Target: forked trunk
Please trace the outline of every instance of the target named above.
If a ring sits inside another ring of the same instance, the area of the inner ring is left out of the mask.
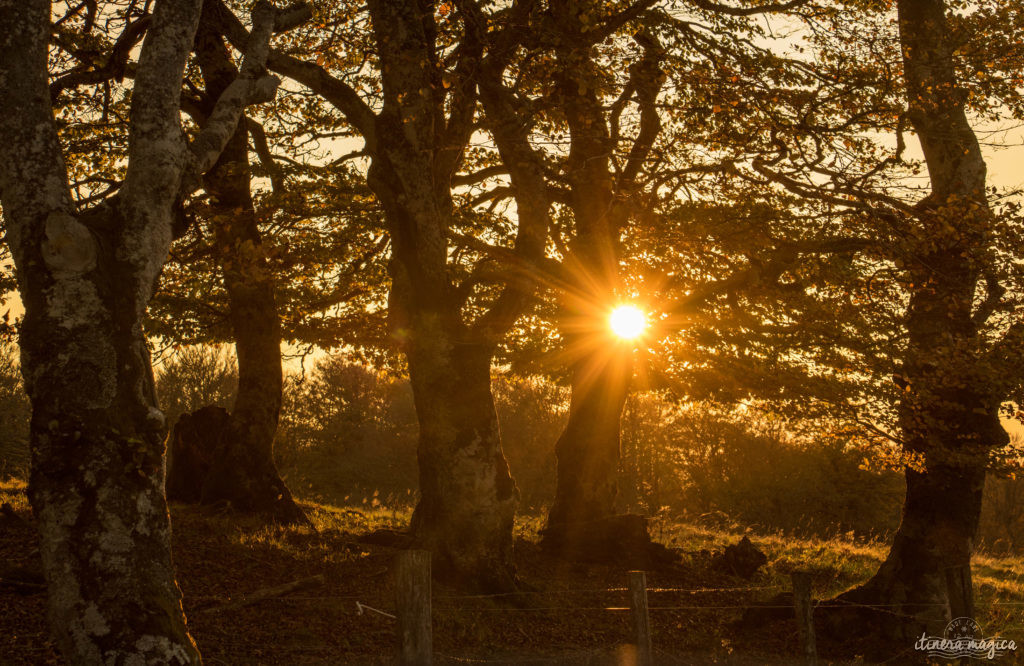
[[[215,235],[215,251],[223,274],[238,363],[238,391],[229,419],[218,418],[209,411],[188,416],[203,421],[204,428],[176,427],[168,482],[169,499],[197,499],[204,503],[228,502],[234,509],[270,516],[281,523],[304,523],[309,521],[295,501],[274,464],[273,449],[282,401],[281,334],[276,302],[274,276],[266,258],[250,190],[251,174],[248,152],[248,135],[244,122],[239,125],[213,169],[206,175],[205,186],[212,198],[210,209]],[[198,31],[197,50],[209,96],[215,100],[238,75],[218,34],[204,26]],[[178,466],[174,457],[209,460],[209,466]],[[198,473],[202,478],[177,478]]]
[[[560,296],[563,313],[561,327],[566,353],[573,362],[569,422],[557,443],[557,492],[543,535],[545,545],[572,559],[642,557],[651,552],[645,517],[617,514],[616,501],[620,471],[620,439],[621,419],[632,373],[632,348],[613,339],[604,318],[622,292],[619,262],[621,237],[630,214],[629,198],[637,186],[636,177],[658,131],[659,121],[650,112],[663,78],[654,53],[646,48],[644,60],[630,68],[630,82],[641,101],[642,128],[625,166],[613,166],[611,158],[617,147],[610,128],[608,111],[595,86],[580,83],[601,77],[593,43],[576,37],[587,29],[573,3],[554,3],[550,12],[566,39],[555,49],[559,100],[565,114],[571,139],[566,165],[575,230],[563,267],[573,286]]]
[[[71,664],[126,663],[199,664],[199,654],[188,633],[170,556],[170,523],[163,491],[164,417],[156,407],[149,351],[142,327],[146,305],[172,236],[171,209],[185,147],[178,134],[167,131],[173,113],[159,103],[174,105],[199,12],[198,2],[157,3],[139,64],[135,85],[145,101],[132,105],[133,151],[125,183],[117,198],[84,212],[72,204],[48,91],[47,48],[50,32],[50,2],[38,0],[0,0],[0,136],[0,185],[7,242],[12,252],[25,313],[20,333],[23,376],[32,407],[30,434],[32,457],[29,496],[40,532],[40,552],[48,589],[50,630],[65,659]],[[148,172],[137,157],[155,143],[164,146],[163,163]],[[139,137],[138,124],[149,132]]]
[[[116,195],[87,209],[73,203],[50,98],[47,53],[51,32],[51,4],[45,0],[0,0],[0,136],[0,186],[7,242],[12,254],[25,311],[20,340],[25,388],[32,402],[30,499],[41,533],[40,553],[47,582],[51,631],[68,664],[192,664],[201,660],[188,634],[170,557],[170,523],[164,496],[164,415],[158,410],[143,321],[176,228],[175,207],[191,192],[197,177],[217,159],[246,104],[271,97],[278,81],[261,75],[275,18],[273,5],[259,2],[253,10],[254,35],[233,90],[219,99],[211,123],[189,145],[180,124],[180,90],[200,15],[201,0],[156,1],[134,73],[125,179]]]
[[[394,239],[394,255],[391,262],[392,289],[389,298],[389,323],[405,349],[420,431],[417,453],[420,479],[420,499],[410,527],[417,545],[433,552],[433,572],[440,578],[462,588],[490,592],[512,591],[516,582],[513,561],[513,523],[518,494],[502,450],[490,379],[494,343],[475,340],[460,319],[457,302],[450,298],[443,243],[415,236],[446,228],[446,218],[432,204],[432,197],[394,193],[422,188],[420,176],[430,169],[376,162],[371,166],[369,182],[381,201]]]

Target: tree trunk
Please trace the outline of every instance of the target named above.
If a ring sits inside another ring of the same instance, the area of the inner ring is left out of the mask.
[[[204,439],[186,444],[186,429],[174,441],[183,447],[212,449],[206,477],[190,481],[201,487],[200,498],[203,503],[227,502],[237,510],[268,515],[283,523],[305,523],[309,522],[278,473],[272,453],[282,401],[281,334],[275,296],[274,276],[265,256],[250,189],[251,176],[246,125],[241,121],[214,167],[205,177],[205,188],[211,196],[210,212],[215,233],[215,249],[223,274],[238,361],[238,388],[234,405],[224,430],[196,432]],[[213,102],[238,76],[219,35],[207,27],[200,27],[196,48],[204,77],[210,110]],[[178,480],[173,450],[168,488],[190,485],[188,481]]]
[[[170,555],[170,524],[164,494],[164,416],[157,408],[148,346],[142,324],[176,228],[175,207],[191,191],[193,181],[216,159],[234,129],[244,105],[274,92],[277,82],[261,75],[274,20],[273,7],[262,2],[254,11],[253,50],[244,57],[243,74],[217,103],[216,119],[189,145],[180,125],[180,97],[183,75],[199,21],[201,0],[157,0],[136,69],[129,122],[128,159],[123,186],[114,197],[83,211],[73,203],[49,97],[47,55],[50,32],[50,3],[45,0],[0,0],[0,136],[0,201],[25,313],[21,331],[22,370],[33,409],[30,430],[32,456],[29,495],[41,534],[40,553],[48,587],[49,619],[54,638],[68,663],[200,663],[199,654],[186,628]]]
[[[866,605],[885,604],[885,610],[874,618],[888,638],[902,640],[918,638],[924,629],[938,636],[951,618],[948,573],[969,566],[979,519],[985,472],[982,466],[957,467],[930,466],[927,473],[907,470],[907,490],[902,519],[887,558],[878,571],[866,584],[840,596],[840,600]],[[839,632],[850,631],[849,627],[838,626]],[[906,622],[897,621],[901,615]]]
[[[22,290],[26,311],[21,338],[23,367],[32,404],[31,439],[34,457],[28,492],[41,534],[40,550],[49,588],[49,619],[59,648],[71,663],[125,663],[137,657],[148,663],[199,663],[199,654],[187,631],[170,555],[170,526],[163,485],[163,417],[156,407],[148,349],[139,321],[115,304],[131,300],[132,278],[116,269],[102,311],[111,315],[66,332],[54,332],[52,318],[37,313],[45,310],[45,296],[32,288]],[[116,325],[117,334],[110,340],[108,326]],[[101,408],[103,398],[113,399]],[[121,279],[126,287],[116,288]]]
[[[431,173],[429,167],[378,158],[371,164],[368,181],[381,201],[395,243],[391,265],[392,288],[389,297],[389,324],[406,354],[420,431],[417,454],[420,477],[420,498],[410,527],[417,547],[432,551],[434,575],[461,588],[492,593],[514,589],[513,524],[518,494],[502,450],[491,386],[490,370],[494,344],[472,340],[453,299],[449,298],[444,243],[431,243],[430,234],[447,227],[447,221],[433,204],[433,188],[423,182],[422,175]]]
[[[421,496],[411,526],[415,543],[433,553],[433,573],[462,588],[491,592],[510,591],[514,587],[513,522],[518,493],[502,451],[490,381],[490,368],[496,341],[465,322],[462,311],[466,298],[452,282],[448,237],[453,224],[452,175],[457,171],[473,131],[476,83],[471,78],[460,82],[446,105],[433,5],[392,0],[371,0],[368,4],[380,60],[383,94],[381,111],[365,135],[372,158],[367,181],[382,205],[391,239],[389,318],[394,337],[406,354],[420,429],[418,452]],[[474,70],[482,45],[467,38],[461,48]]]
[[[998,408],[1003,398],[995,381],[1002,369],[993,365],[981,348],[973,303],[987,248],[991,217],[985,195],[986,166],[964,110],[965,93],[956,80],[952,44],[943,0],[899,0],[898,11],[908,98],[908,116],[919,136],[928,167],[932,193],[919,204],[920,225],[911,231],[921,244],[908,258],[911,293],[906,314],[907,345],[900,380],[905,392],[899,406],[899,422],[905,450],[920,457],[921,468],[908,467],[903,518],[886,561],[870,581],[840,598],[863,604],[880,604],[903,615],[903,623],[889,613],[878,614],[883,633],[912,638],[924,625],[931,631],[942,631],[952,606],[971,607],[969,587],[951,591],[960,601],[952,604],[946,575],[950,569],[968,572],[979,516],[988,453],[1009,441],[998,417]]]
[[[628,217],[625,199],[632,182],[615,180],[609,155],[616,149],[608,127],[607,112],[591,82],[600,76],[594,62],[593,45],[576,37],[583,27],[572,3],[563,3],[553,12],[567,39],[556,51],[560,99],[567,119],[571,140],[567,171],[576,233],[563,266],[574,287],[562,297],[560,330],[565,341],[565,353],[573,362],[569,420],[555,447],[558,467],[556,495],[544,533],[544,544],[569,557],[590,556],[596,553],[612,557],[645,552],[650,544],[645,518],[633,515],[616,515],[616,500],[619,475],[621,419],[632,373],[632,347],[613,339],[606,317],[620,295],[619,256],[621,234]]]
[[[416,543],[433,553],[432,565],[436,575],[462,587],[468,586],[487,593],[512,591],[515,585],[512,536],[514,516],[518,493],[502,451],[497,419],[491,387],[491,349],[478,347],[456,348],[440,331],[431,335],[424,331],[417,333],[416,349],[409,354],[410,375],[420,428],[418,454],[421,495],[411,525]]]
[[[187,631],[170,556],[170,523],[163,491],[164,418],[156,407],[148,345],[142,329],[143,314],[171,238],[171,205],[166,180],[177,182],[181,174],[172,175],[175,149],[188,149],[178,139],[165,142],[169,169],[148,174],[152,190],[141,190],[144,171],[131,167],[120,198],[83,214],[72,205],[47,87],[47,50],[51,6],[46,1],[0,0],[0,109],[0,187],[7,234],[25,310],[20,336],[23,375],[32,406],[30,433],[32,456],[29,496],[41,535],[40,552],[48,587],[49,617],[54,640],[69,663],[199,663],[199,654]],[[145,124],[150,133],[133,144],[136,151],[165,140],[166,118],[157,100],[175,100],[200,9],[198,2],[158,3],[140,60],[138,90],[150,92],[149,104],[133,105],[133,120]]]
[[[620,445],[621,417],[632,373],[631,348],[613,343],[579,361],[574,369],[568,422],[556,445],[557,467],[556,497],[543,532],[544,545],[569,557],[581,556],[617,558],[643,552],[650,543],[645,518],[633,515],[619,515],[617,511],[618,479],[621,454]]]

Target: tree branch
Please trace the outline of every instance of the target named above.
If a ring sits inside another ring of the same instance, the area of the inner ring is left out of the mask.
[[[207,122],[191,144],[193,160],[186,178],[183,183],[183,195],[199,187],[201,177],[214,165],[236,129],[246,106],[272,100],[280,81],[276,77],[264,74],[269,49],[269,41],[273,33],[277,11],[269,1],[261,0],[252,10],[253,29],[249,37],[239,75],[220,95]]]
[[[151,22],[151,16],[144,17],[128,25],[115,43],[105,63],[102,67],[91,69],[87,67],[77,68],[55,80],[50,84],[49,89],[51,100],[55,102],[63,90],[81,85],[98,83],[115,79],[119,81],[124,78],[131,53],[143,37]]]
[[[129,158],[122,195],[127,202],[138,202],[141,209],[169,210],[177,198],[182,175],[187,165],[187,148],[180,124],[180,105],[183,76],[198,25],[202,0],[183,0],[179,2],[162,2],[156,4],[152,20],[141,50],[130,112]]]
[[[321,96],[337,108],[363,137],[369,148],[376,145],[376,117],[372,109],[363,101],[355,90],[329,73],[326,69],[318,65],[304,61],[271,49],[267,59],[267,64],[270,69],[294,80]],[[216,14],[220,30],[236,49],[242,50],[248,42],[248,33],[235,15],[225,6],[221,0],[217,0],[217,9]]]
[[[783,3],[770,3],[749,7],[736,7],[706,0],[690,0],[693,4],[702,9],[716,13],[740,17],[751,16],[756,14],[784,12],[808,3],[810,0],[793,0]]]

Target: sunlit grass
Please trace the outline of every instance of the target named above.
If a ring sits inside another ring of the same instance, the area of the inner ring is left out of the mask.
[[[815,539],[797,538],[780,533],[771,535],[748,535],[753,543],[768,556],[768,564],[758,580],[760,584],[775,586],[782,591],[790,588],[790,574],[795,570],[809,571],[814,577],[814,598],[829,599],[869,579],[883,562],[888,551],[888,543],[879,541],[859,541],[848,538]],[[975,617],[987,634],[1018,638],[1024,636],[1024,558],[1000,557],[978,554],[973,559],[972,574],[975,591]],[[743,537],[742,532],[711,529],[683,523],[668,523],[660,526],[664,543],[682,551],[719,550]]]
[[[17,511],[29,511],[29,505],[26,493],[26,482],[22,480],[12,478],[5,481],[0,481],[0,503],[8,503]]]
[[[220,534],[259,557],[261,552],[287,554],[297,561],[335,563],[348,562],[369,556],[372,547],[360,544],[358,536],[378,530],[404,530],[411,519],[412,507],[335,506],[316,502],[301,502],[314,527],[305,526],[287,527],[268,525],[258,519],[201,508],[175,507],[176,520],[191,523],[190,538]],[[784,591],[791,588],[790,574],[797,569],[813,573],[815,599],[828,599],[868,579],[884,560],[889,546],[886,542],[858,540],[845,535],[827,539],[799,538],[784,534],[748,534],[752,542],[768,556],[768,563],[750,584]],[[987,633],[1017,638],[1024,636],[1024,559],[977,554],[973,561],[973,580],[976,592],[976,618]],[[679,553],[683,566],[699,567],[702,551],[715,552],[737,542],[744,534],[740,529],[718,529],[662,519],[651,525],[655,538]],[[10,503],[17,511],[29,511],[23,480],[0,481],[0,502]],[[544,513],[517,516],[515,538],[536,543],[545,520]],[[341,548],[329,535],[345,537],[345,547]]]

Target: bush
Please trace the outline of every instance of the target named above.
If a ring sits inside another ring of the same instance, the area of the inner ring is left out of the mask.
[[[29,400],[24,391],[16,346],[6,341],[0,343],[0,481],[11,477],[23,479],[27,478],[29,462],[29,425],[31,413]]]
[[[399,504],[411,503],[414,490],[418,487],[416,457],[417,422],[409,383],[336,356],[329,356],[319,361],[309,377],[289,376],[286,383],[285,402],[275,450],[279,467],[294,492],[338,504],[361,502],[374,505],[384,502]]]
[[[230,410],[237,390],[237,364],[231,348],[226,346],[194,345],[177,350],[159,364],[156,375],[156,387],[159,405],[165,414],[168,428],[172,427],[181,414],[194,411],[206,405],[217,405]]]
[[[880,536],[894,531],[898,524],[903,492],[902,476],[894,473],[878,473],[861,469],[859,453],[835,441],[793,436],[784,421],[750,412],[727,411],[708,404],[675,405],[654,394],[631,395],[623,417],[623,498],[629,507],[650,513],[664,511],[680,520],[697,521],[702,516],[710,516],[767,533],[781,531],[798,535],[826,537],[849,532],[862,537]]]
[[[985,484],[978,540],[982,549],[997,555],[1016,554],[1024,553],[1024,479],[1013,477],[1002,477],[990,475]]]

